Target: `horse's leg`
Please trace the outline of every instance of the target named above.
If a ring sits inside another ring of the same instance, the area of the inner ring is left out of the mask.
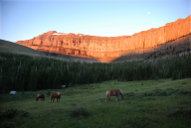
[[[119,95],[116,95],[117,99],[116,97],[116,100],[119,101]]]
[[[122,92],[120,92],[121,99],[123,100],[124,98],[124,96]]]
[[[110,100],[110,96],[108,95],[106,95],[105,101],[108,102]]]
[[[108,97],[106,97],[105,100],[105,102],[108,102]]]
[[[105,102],[108,102],[108,96],[106,94],[105,98]]]
[[[120,98],[121,96],[121,100],[123,100],[123,95],[121,93]]]
[[[108,101],[110,101],[111,96],[109,94],[108,97]]]

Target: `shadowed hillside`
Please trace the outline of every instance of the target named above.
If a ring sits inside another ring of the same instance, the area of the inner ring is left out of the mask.
[[[165,44],[159,46],[151,51],[142,53],[133,53],[121,56],[112,62],[119,62],[138,61],[147,60],[162,59],[175,57],[180,56],[180,57],[184,55],[191,54],[191,34],[180,38],[173,41],[170,41]]]
[[[40,52],[24,46],[14,43],[13,43],[9,41],[1,40],[0,38],[0,52],[4,52],[13,53],[19,54],[34,55],[40,55],[40,56],[44,54]]]
[[[7,53],[19,54],[33,56],[45,57],[57,59],[68,61],[74,61],[91,62],[89,63],[94,62],[98,62],[98,61],[91,59],[79,57],[77,57],[66,55],[54,53],[50,53],[41,51],[34,50],[30,48],[14,43],[10,42],[11,41],[0,40],[0,52]]]

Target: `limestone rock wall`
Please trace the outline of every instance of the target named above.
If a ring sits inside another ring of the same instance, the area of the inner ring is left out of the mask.
[[[179,19],[174,22],[168,23],[164,26],[137,33],[131,36],[108,37],[102,37],[92,36],[80,34],[76,34],[68,33],[70,34],[58,33],[55,31],[50,31],[34,38],[30,40],[22,41],[18,41],[17,43],[31,48],[37,50],[51,52],[64,54],[83,57],[91,58],[99,60],[103,62],[109,62],[119,57],[124,54],[148,51],[170,41],[175,40],[186,35],[191,34],[191,16],[186,17],[188,18],[183,19]]]

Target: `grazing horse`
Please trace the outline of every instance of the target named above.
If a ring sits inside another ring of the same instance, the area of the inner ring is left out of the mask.
[[[36,97],[36,101],[38,101],[40,99],[44,101],[45,99],[45,95],[43,94],[37,94]]]
[[[60,92],[55,92],[51,94],[51,102],[54,102],[54,99],[57,99],[57,103],[59,100],[60,102],[61,94]]]
[[[124,97],[123,93],[121,89],[112,89],[114,90],[110,90],[106,91],[106,99],[105,99],[107,103],[109,99],[110,100],[111,95],[112,96],[116,96],[117,97],[117,101],[119,101],[120,96],[122,100]]]

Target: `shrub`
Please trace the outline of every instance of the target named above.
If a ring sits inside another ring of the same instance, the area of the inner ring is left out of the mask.
[[[46,94],[48,96],[52,95],[51,94],[51,91],[47,91]]]
[[[81,117],[86,117],[90,116],[90,115],[89,111],[85,108],[77,108],[73,110],[69,113],[69,116],[72,118],[83,116]]]
[[[191,109],[176,109],[174,110],[173,110],[166,115],[169,117],[186,117],[191,118]]]
[[[1,111],[0,114],[0,119],[12,119],[16,117],[16,116],[25,117],[29,116],[29,113],[25,111],[21,110],[13,109],[6,109],[8,110]]]
[[[11,119],[15,117],[18,113],[18,110],[16,109],[10,109],[6,110],[0,113],[0,118],[3,119]]]
[[[136,94],[133,92],[128,92],[130,93],[126,93],[123,95],[128,96],[134,96]]]

